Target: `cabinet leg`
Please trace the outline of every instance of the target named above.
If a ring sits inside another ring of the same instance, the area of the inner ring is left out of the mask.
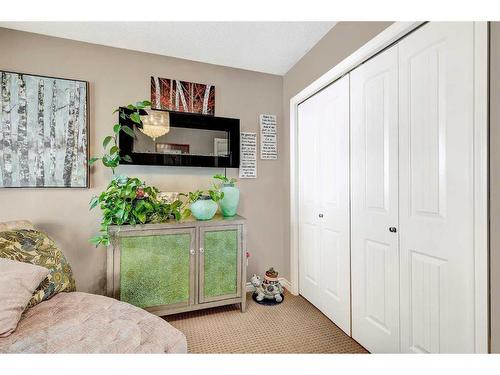
[[[240,303],[241,311],[242,313],[246,312],[246,296],[244,296],[242,302]]]

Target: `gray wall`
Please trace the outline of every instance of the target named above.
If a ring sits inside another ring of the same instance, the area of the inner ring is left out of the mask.
[[[241,119],[241,131],[258,132],[259,114],[276,114],[278,118],[278,133],[283,132],[282,109],[282,77],[144,53],[84,43],[0,28],[0,69],[90,81],[90,154],[101,153],[103,137],[110,134],[117,117],[111,113],[118,106],[150,98],[150,76],[173,77],[182,80],[216,84],[216,115]],[[28,219],[50,234],[63,250],[74,269],[78,290],[99,293],[104,292],[106,259],[104,247],[94,248],[87,240],[98,231],[99,212],[88,210],[88,203],[92,196],[102,191],[110,181],[111,173],[100,165],[91,170],[91,189],[0,189],[0,221],[20,219]],[[286,223],[281,216],[287,203],[283,194],[285,187],[281,175],[288,163],[285,155],[280,155],[277,161],[258,161],[258,179],[240,180],[241,196],[240,214],[248,218],[248,249],[252,254],[247,273],[262,273],[269,265],[281,270],[285,268],[283,239]],[[119,173],[138,177],[164,191],[186,191],[209,187],[211,176],[223,171],[219,169],[195,168],[183,168],[148,166],[143,167],[123,166]],[[230,175],[237,177],[237,170],[228,170]],[[280,150],[283,147],[282,137],[278,137]]]
[[[248,273],[262,273],[269,265],[277,268],[283,276],[288,278],[290,273],[289,226],[289,99],[386,28],[392,22],[339,22],[283,77],[108,47],[4,29],[0,29],[0,50],[9,52],[0,54],[0,69],[90,81],[91,134],[90,139],[91,156],[100,151],[102,138],[110,132],[115,119],[111,112],[116,107],[149,97],[150,75],[173,77],[189,81],[211,83],[216,85],[216,115],[241,118],[242,131],[258,132],[258,115],[262,113],[278,114],[278,140],[279,156],[277,161],[258,161],[258,178],[254,180],[240,180],[241,196],[240,213],[249,219],[249,239],[248,250],[251,254]],[[105,249],[95,249],[86,240],[98,230],[98,211],[89,212],[87,204],[91,197],[104,189],[110,178],[110,172],[98,165],[91,173],[92,189],[58,189],[0,190],[0,221],[24,218],[31,220],[52,235],[66,253],[75,270],[79,291],[103,292],[105,283]],[[118,172],[143,179],[148,183],[167,191],[185,191],[208,187],[211,175],[222,171],[202,168],[186,168],[136,167],[126,166]],[[228,170],[230,175],[237,177],[236,170]]]

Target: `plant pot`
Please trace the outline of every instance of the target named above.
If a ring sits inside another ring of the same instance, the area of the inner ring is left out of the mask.
[[[208,196],[202,196],[201,198],[191,204],[190,207],[192,215],[198,220],[208,220],[212,219],[217,211],[218,207],[217,203]]]
[[[234,184],[225,184],[221,187],[220,191],[224,193],[224,197],[222,199],[219,203],[223,217],[231,217],[236,215],[237,210],[239,202],[239,198],[240,194],[239,189],[234,186]]]

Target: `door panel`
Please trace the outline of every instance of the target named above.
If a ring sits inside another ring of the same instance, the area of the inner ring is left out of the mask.
[[[119,238],[120,258],[120,287],[119,296],[121,300],[142,308],[166,305],[188,305],[194,303],[194,271],[195,261],[191,251],[194,247],[195,239],[194,229],[188,229],[166,230],[160,231],[156,234],[134,232],[129,235],[123,235]]]
[[[324,251],[321,264],[322,288],[329,298],[331,298],[338,302],[340,302],[342,298],[342,283],[340,277],[342,273],[341,267],[343,266],[341,261],[342,257],[341,234],[335,231],[324,229],[321,235],[321,249],[328,249],[328,251]]]
[[[398,99],[397,73],[398,69],[397,48],[393,47],[354,70],[351,75],[351,235],[352,299],[352,336],[370,351],[394,353],[399,351],[399,262],[398,233],[389,232],[389,227],[398,228]]]
[[[474,257],[473,232],[473,23],[433,23],[425,25],[399,43],[400,141],[400,205],[401,293],[401,338],[402,352],[474,352]]]
[[[320,108],[319,133],[318,131],[320,156],[317,162],[320,168],[318,185],[321,199],[319,210],[323,217],[319,219],[321,230],[321,276],[320,287],[322,302],[322,311],[345,332],[350,335],[351,331],[350,322],[350,254],[349,221],[349,76],[346,76],[323,90],[318,100]]]
[[[299,105],[299,262],[300,266],[299,275],[300,293],[315,305],[344,331],[350,335],[350,266],[349,243],[349,77],[347,75]]]
[[[199,268],[200,266],[199,281],[199,299],[200,303],[237,297],[241,296],[240,282],[241,278],[241,232],[238,226],[225,226],[223,227],[205,227],[200,229],[200,247],[199,251],[200,257]]]
[[[318,185],[318,165],[316,161],[319,156],[318,149],[318,139],[317,134],[319,127],[318,122],[314,120],[318,107],[318,102],[313,97],[299,105],[298,111],[299,167],[299,270],[299,292],[313,304],[319,307],[321,302],[319,290],[320,279],[320,229],[318,221],[319,192]]]

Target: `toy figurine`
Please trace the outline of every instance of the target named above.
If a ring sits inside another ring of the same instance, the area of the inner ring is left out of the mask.
[[[254,300],[259,303],[271,304],[274,303],[282,303],[284,296],[284,290],[278,279],[278,272],[271,267],[266,273],[264,277],[264,281],[261,280],[260,276],[254,274],[251,279],[251,284],[255,287],[255,291],[253,295]]]

